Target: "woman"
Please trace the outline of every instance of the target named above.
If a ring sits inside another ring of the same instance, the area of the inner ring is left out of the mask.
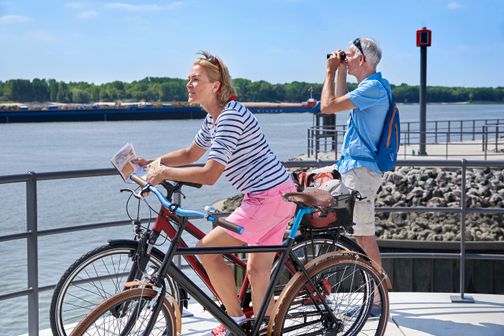
[[[282,193],[295,191],[295,186],[288,173],[270,148],[254,115],[236,100],[236,92],[232,85],[228,69],[219,58],[206,52],[201,52],[202,57],[196,59],[188,76],[187,90],[189,103],[199,103],[207,114],[202,126],[189,147],[165,154],[159,159],[164,166],[148,170],[147,180],[154,186],[164,179],[213,185],[223,173],[235,188],[245,195],[241,205],[228,217],[229,221],[244,227],[244,232],[240,235],[217,226],[196,244],[200,247],[215,247],[249,245],[276,245],[282,242],[285,229],[295,210],[295,205],[282,199]],[[230,316],[239,323],[245,319],[237,297],[236,286],[233,274],[222,255],[199,255],[214,287]],[[262,302],[269,283],[271,269],[275,253],[254,253],[249,256],[247,269],[252,291],[252,301],[255,315],[257,314]],[[176,167],[196,162],[201,156],[209,149],[208,159],[203,167]],[[221,325],[212,331],[212,335],[225,335],[226,329]],[[135,162],[141,165],[145,165],[153,161],[140,158]],[[265,316],[269,316],[272,308],[271,301]]]

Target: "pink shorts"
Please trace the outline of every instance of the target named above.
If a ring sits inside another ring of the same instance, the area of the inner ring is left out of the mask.
[[[287,181],[267,191],[245,194],[241,205],[226,220],[244,227],[243,233],[239,234],[226,230],[228,234],[246,243],[251,246],[264,245],[278,245],[282,243],[284,234],[289,221],[294,215],[296,206],[294,203],[286,201],[282,198],[282,193],[297,191],[293,182],[290,178]]]

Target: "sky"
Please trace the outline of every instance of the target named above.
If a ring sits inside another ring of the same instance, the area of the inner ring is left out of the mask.
[[[98,84],[119,80],[129,82],[149,77],[163,77],[186,78],[198,50],[207,50],[220,56],[230,69],[232,78],[244,78],[254,81],[263,80],[273,83],[288,83],[294,81],[323,83],[327,53],[339,49],[348,49],[348,45],[355,37],[364,36],[373,38],[380,44],[383,54],[378,70],[393,84],[419,85],[420,79],[420,49],[416,45],[416,31],[424,26],[432,31],[432,46],[427,49],[427,85],[475,87],[491,87],[504,86],[504,0],[368,0],[350,1],[328,0],[101,0],[58,1],[54,0],[0,0],[0,80],[17,79],[54,79],[67,82],[83,81]]]

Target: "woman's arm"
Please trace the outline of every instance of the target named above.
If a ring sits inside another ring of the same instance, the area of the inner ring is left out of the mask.
[[[197,161],[202,157],[206,150],[196,145],[194,141],[193,141],[190,146],[171,152],[167,153],[160,157],[161,162],[163,165],[173,167],[185,165],[193,163]]]
[[[160,167],[156,169],[151,169],[148,171],[147,180],[150,184],[156,185],[164,180],[170,180],[182,182],[188,182],[197,183],[205,185],[211,185],[215,184],[224,171],[225,166],[214,160],[208,160],[203,167]]]
[[[166,166],[179,166],[194,163],[202,157],[206,150],[197,146],[193,141],[190,146],[171,152],[165,154],[158,158],[154,159],[145,159],[141,157],[132,160],[133,163],[141,166],[145,166],[151,163],[157,159],[160,159],[161,163]]]

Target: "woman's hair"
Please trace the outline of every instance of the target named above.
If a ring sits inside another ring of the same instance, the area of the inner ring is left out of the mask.
[[[236,96],[236,90],[232,84],[232,80],[227,67],[222,61],[219,57],[213,55],[206,51],[201,51],[197,53],[203,56],[195,60],[194,65],[199,65],[205,69],[209,78],[210,82],[220,81],[220,87],[217,93],[217,98],[220,103],[224,105],[228,102],[231,97]]]
[[[365,57],[367,61],[373,65],[376,68],[380,61],[382,56],[382,52],[380,47],[378,45],[373,39],[364,37],[361,37],[360,40],[363,52]],[[357,52],[359,52],[359,49],[358,51],[356,47]]]

